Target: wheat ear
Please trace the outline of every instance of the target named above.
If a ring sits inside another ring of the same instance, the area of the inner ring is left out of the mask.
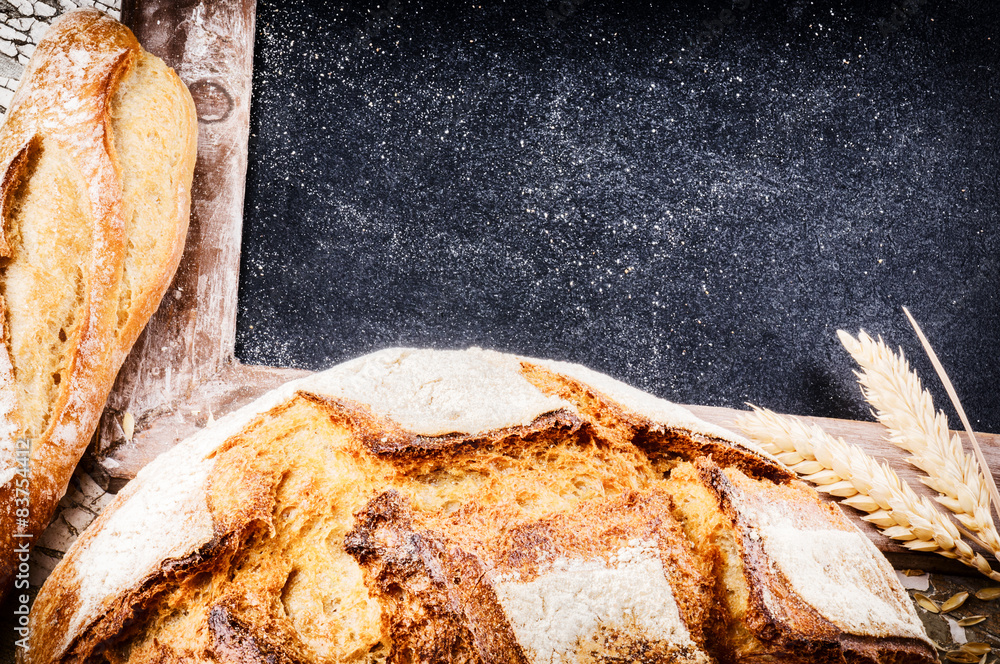
[[[817,485],[817,490],[839,497],[844,504],[867,513],[862,518],[878,527],[886,536],[898,541],[911,550],[936,553],[957,560],[996,581],[1000,581],[1000,573],[993,570],[988,561],[965,542],[955,524],[928,499],[915,493],[887,464],[879,463],[860,448],[830,435],[817,426],[806,424],[797,419],[781,416],[769,410],[752,406],[753,411],[741,417],[737,423],[741,430],[803,478]]]
[[[876,410],[876,417],[889,431],[890,442],[912,454],[906,460],[926,474],[920,480],[940,495],[936,500],[955,514],[955,518],[967,529],[976,535],[976,539],[1000,560],[1000,538],[992,518],[989,489],[975,457],[964,452],[959,437],[950,433],[946,415],[941,410],[935,410],[930,393],[922,387],[920,379],[910,367],[902,351],[894,352],[879,337],[877,341],[862,330],[856,339],[844,331],[838,331],[839,339],[862,369],[857,375],[865,397]]]

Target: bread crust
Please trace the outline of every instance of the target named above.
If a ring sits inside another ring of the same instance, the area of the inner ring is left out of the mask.
[[[654,456],[689,455],[699,436],[761,471],[756,480],[778,488],[794,484],[761,478],[775,473],[768,460],[654,396],[638,405],[614,385],[576,382],[555,397],[532,369],[539,361],[484,351],[418,351],[391,348],[287,385],[184,442],[142,470],[71,549],[46,582],[32,609],[32,646],[23,663],[86,662],[278,661],[283,662],[511,662],[586,661],[711,662],[705,650],[722,618],[721,609],[708,599],[714,591],[709,562],[697,556],[670,514],[673,504]],[[814,622],[781,644],[792,649],[811,638],[817,653],[872,653],[881,661],[935,661],[921,640],[888,632],[875,639],[851,636],[810,614],[800,601],[791,608]],[[326,575],[338,581],[358,577],[348,594],[310,592]],[[352,626],[346,647],[322,619],[325,614]],[[601,412],[585,405],[599,396],[614,404]],[[343,616],[325,604],[343,599],[352,608]],[[465,416],[483,409],[487,428]],[[538,606],[572,613],[555,619]]]
[[[13,236],[30,234],[32,218],[16,229],[11,228],[15,191],[28,191],[51,200],[53,209],[76,205],[82,214],[68,234],[89,237],[89,248],[82,256],[57,247],[51,255],[31,258],[37,277],[16,284],[18,288],[45,289],[44,274],[55,271],[78,274],[78,302],[69,314],[75,325],[72,329],[50,329],[31,339],[18,338],[11,328],[12,315],[25,321],[25,311],[12,312],[8,297],[2,311],[6,342],[0,350],[0,395],[11,407],[3,433],[8,441],[30,437],[30,521],[27,528],[19,527],[13,508],[13,483],[0,482],[0,595],[10,589],[14,569],[11,557],[13,533],[27,531],[34,540],[46,526],[96,428],[103,407],[120,366],[165,292],[180,259],[189,218],[191,181],[196,149],[197,121],[192,99],[174,72],[169,72],[183,148],[166,166],[175,182],[171,211],[156,221],[160,238],[155,268],[137,276],[127,270],[135,200],[124,194],[124,182],[134,175],[123,172],[115,147],[110,109],[113,96],[139,65],[151,61],[130,31],[118,22],[92,9],[68,13],[55,21],[33,55],[0,133],[0,162],[3,229],[0,235],[4,293],[8,288],[8,271],[20,260]],[[50,398],[38,397],[21,377],[47,369],[23,362],[18,349],[34,347],[41,356],[49,346],[59,348],[58,375],[51,376]],[[66,161],[64,171],[81,185],[69,191],[30,173],[31,165],[48,152]],[[42,420],[25,406],[29,399],[41,400]],[[150,155],[150,160],[164,159],[161,155]],[[166,69],[157,59],[152,65]]]
[[[920,636],[922,628],[905,636],[884,631],[877,635],[851,634],[801,597],[801,579],[792,580],[765,547],[767,538],[758,515],[773,509],[772,505],[781,504],[782,519],[794,527],[798,537],[808,537],[810,532],[833,529],[857,536],[857,531],[836,505],[818,502],[814,491],[799,480],[777,485],[750,478],[737,470],[723,468],[707,457],[693,463],[698,481],[712,493],[725,530],[732,532],[739,564],[748,595],[745,615],[728,617],[739,633],[745,629],[752,637],[740,640],[741,650],[730,650],[723,659],[738,661],[770,661],[777,656],[790,664],[838,664],[845,661],[874,664],[891,662],[895,664],[936,661],[936,653],[928,641]],[[898,585],[889,566],[866,538],[858,536],[859,549],[866,562],[883,568],[883,578],[890,587]],[[898,597],[910,610],[911,631],[920,622],[901,589],[897,589]],[[856,611],[860,611],[865,598],[858,596]],[[710,549],[702,551],[702,555],[719,555]],[[833,561],[837,552],[831,549],[828,554]],[[674,493],[684,493],[682,486]]]
[[[780,482],[792,480],[796,476],[774,457],[749,440],[722,428],[700,420],[681,406],[666,403],[625,384],[581,366],[567,363],[525,358],[521,361],[525,377],[544,393],[557,396],[571,402],[591,419],[640,447],[652,459],[670,461],[676,459],[694,460],[711,455],[724,465],[736,466],[754,476],[761,476]]]

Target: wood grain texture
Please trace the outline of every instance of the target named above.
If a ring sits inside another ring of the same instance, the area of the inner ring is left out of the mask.
[[[121,371],[100,426],[94,452],[101,458],[124,446],[163,451],[175,438],[174,432],[164,432],[165,423],[174,421],[184,402],[218,386],[221,377],[235,385],[244,383],[233,357],[251,90],[255,13],[255,0],[127,0],[122,7],[123,19],[149,51],[164,59],[190,88],[199,115],[199,149],[192,194],[192,216],[184,256],[172,286]],[[135,418],[137,437],[127,442],[121,424],[125,411]],[[250,372],[244,379],[259,377],[260,372]],[[150,437],[149,445],[139,442]]]

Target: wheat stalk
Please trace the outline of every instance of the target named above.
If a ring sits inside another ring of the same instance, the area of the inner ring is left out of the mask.
[[[959,437],[950,433],[946,414],[934,408],[932,397],[910,366],[901,350],[896,354],[880,338],[876,340],[862,330],[856,339],[844,331],[837,331],[840,340],[863,370],[856,372],[865,397],[876,409],[876,417],[889,431],[890,442],[912,454],[906,460],[926,474],[920,480],[941,495],[936,500],[955,514],[955,518],[967,529],[975,534],[975,539],[1000,560],[1000,539],[991,514],[990,489],[975,457],[964,452]]]
[[[880,464],[858,447],[828,434],[818,427],[753,406],[753,411],[741,417],[737,423],[742,430],[804,479],[816,484],[818,490],[842,498],[841,502],[866,513],[862,518],[876,526],[887,536],[911,550],[936,553],[957,560],[996,581],[1000,581],[1000,573],[993,570],[988,561],[965,542],[955,524],[928,499],[918,495],[885,463]]]
[[[1000,515],[1000,492],[994,479],[988,463],[954,387],[937,355],[920,326],[908,309],[904,305],[902,308],[912,326],[955,409],[962,423],[972,447],[991,499],[994,510]]]

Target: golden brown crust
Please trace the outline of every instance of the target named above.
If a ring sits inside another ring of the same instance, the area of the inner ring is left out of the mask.
[[[665,426],[610,398],[597,389],[579,380],[525,360],[523,364],[525,377],[544,393],[556,395],[572,403],[593,422],[606,430],[605,435],[622,438],[641,448],[654,461],[680,459],[691,461],[711,455],[724,465],[737,467],[754,477],[765,477],[779,482],[792,480],[796,476],[780,463],[746,447],[738,447],[728,440],[682,427]]]
[[[647,431],[623,405],[593,406],[595,391],[565,383],[560,401],[528,422],[484,432],[421,437],[394,421],[374,397],[364,404],[346,397],[330,382],[316,380],[227,423],[172,457],[171,464],[210,465],[191,495],[202,496],[212,529],[192,552],[160,562],[151,574],[103,597],[84,622],[73,609],[88,593],[73,584],[94,570],[80,560],[100,561],[99,533],[122,526],[115,519],[154,477],[140,476],[76,544],[42,590],[33,610],[37,647],[25,663],[98,662],[141,664],[184,662],[537,662],[564,657],[585,662],[710,662],[706,649],[724,661],[931,662],[934,654],[920,639],[850,637],[797,595],[741,521],[755,499],[782,503],[803,528],[849,529],[798,482],[774,482],[701,460],[697,468],[679,461],[666,479],[657,457],[686,453],[698,442],[662,437],[654,454],[636,441]],[[718,575],[721,553],[685,534],[670,513],[698,489],[710,498],[713,529],[734,535],[751,610],[739,617],[747,643],[729,643],[741,635],[727,629],[729,579]],[[336,374],[339,381],[372,370],[381,389],[388,380],[380,371],[399,362],[373,362]],[[69,647],[61,649],[56,625],[71,625]],[[564,620],[539,612],[539,605],[573,613]],[[620,613],[601,613],[614,604]]]
[[[377,590],[387,614],[392,641],[391,661],[468,663],[475,662],[503,662],[527,664],[491,585],[481,581],[489,571],[478,557],[450,544],[441,533],[414,530],[413,515],[407,501],[397,491],[391,490],[373,498],[359,514],[354,528],[345,537],[345,548],[363,567],[370,586]]]
[[[0,183],[0,218],[6,219],[9,211],[11,193],[15,186],[22,178],[27,165],[27,154],[32,138],[27,138],[20,147],[14,147],[17,143],[13,143],[9,151],[4,151],[9,154],[6,171]],[[0,257],[6,258],[10,256],[11,249],[7,239],[6,224],[0,224]]]
[[[300,392],[297,397],[260,417],[217,449],[207,497],[217,533],[213,543],[188,560],[178,561],[107,609],[101,620],[77,637],[63,661],[84,662],[99,650],[137,641],[128,661],[181,661],[187,654],[223,662],[232,643],[255,644],[281,661],[293,661],[311,651],[302,645],[284,612],[245,618],[247,602],[236,603],[228,592],[214,593],[191,612],[209,633],[217,607],[224,604],[230,623],[245,626],[245,638],[207,639],[182,650],[161,634],[154,646],[153,632],[135,632],[148,615],[166,613],[174,598],[205,594],[207,578],[234,579],[233,588],[242,597],[265,597],[288,584],[295,565],[281,552],[240,558],[255,538],[281,540],[282,514],[304,500],[304,492],[285,496],[303,454],[311,455],[289,439],[292,434],[311,440],[337,440],[348,430],[351,438],[343,443],[345,454],[370,458],[364,476],[398,488],[424,507],[415,513],[390,494],[367,488],[357,516],[345,515],[351,534],[345,533],[342,547],[365,565],[390,559],[371,572],[373,598],[381,591],[391,649],[388,661],[446,661],[445,653],[456,662],[524,661],[488,584],[467,584],[481,576],[485,564],[498,570],[526,560],[528,542],[547,534],[553,546],[570,556],[585,557],[612,552],[632,538],[659,538],[667,575],[677,584],[678,604],[700,644],[705,579],[683,542],[665,539],[680,532],[662,509],[664,497],[640,497],[626,492],[639,476],[626,477],[613,504],[589,506],[578,515],[531,521],[539,509],[531,501],[556,500],[565,487],[530,495],[545,474],[543,458],[564,458],[569,465],[594,456],[592,428],[570,413],[552,413],[524,427],[512,427],[476,436],[449,435],[430,440],[413,436],[373,415],[366,405]],[[435,507],[424,491],[434,491],[438,471],[474,466],[504,468],[514,477],[503,480],[502,493],[521,497],[524,506],[512,501],[499,507],[496,514],[475,510],[476,494],[494,494],[496,489],[472,486],[467,517],[483,527],[474,531]],[[612,490],[618,464],[645,463],[632,447],[608,445],[591,464],[605,462],[603,482]],[[37,620],[48,622],[54,607],[73,598],[60,586],[61,594],[36,603]],[[460,546],[484,552],[499,534],[507,544],[501,557],[484,558]],[[395,588],[411,589],[411,601],[392,610]],[[312,479],[307,494],[326,493],[336,503],[338,494]],[[582,525],[599,522],[600,532],[583,538]],[[391,549],[380,538],[407,541],[403,550]],[[648,650],[652,644],[637,640],[617,646]],[[33,653],[32,662],[52,661],[48,655]],[[674,661],[665,653],[648,661]],[[282,639],[264,639],[267,634],[286,634]],[[255,565],[260,571],[250,576],[244,570]],[[561,480],[573,490],[573,475]],[[646,479],[656,478],[650,467]],[[511,521],[500,524],[498,514]]]
[[[137,59],[163,77],[172,94],[170,101],[180,107],[173,119],[177,124],[169,128],[169,134],[179,143],[176,160],[167,160],[158,176],[163,177],[168,201],[157,221],[157,237],[160,244],[155,255],[140,255],[133,257],[138,261],[157,265],[158,269],[144,270],[129,297],[123,325],[119,320],[116,348],[118,355],[114,363],[120,366],[158,306],[164,294],[170,285],[183,254],[190,215],[192,181],[197,155],[198,126],[197,112],[191,95],[174,70],[167,67],[157,58],[140,48]],[[124,165],[117,159],[114,143],[106,147],[121,178]],[[121,123],[134,122],[136,118],[122,118]],[[125,213],[134,213],[134,203]],[[126,196],[126,203],[133,202]],[[131,109],[118,110],[123,113]]]
[[[219,662],[229,662],[236,664],[306,664],[307,660],[299,659],[285,648],[269,642],[255,625],[249,625],[231,613],[225,606],[220,604],[212,607],[208,614],[207,623],[210,635],[211,648]],[[168,651],[162,650],[165,662],[170,655]]]
[[[693,554],[679,526],[670,516],[668,498],[662,492],[631,493],[610,501],[593,500],[581,504],[578,512],[557,514],[534,521],[512,522],[508,513],[468,515],[415,514],[404,497],[392,489],[371,500],[359,514],[357,522],[345,541],[345,547],[361,564],[372,587],[376,587],[389,616],[393,661],[434,662],[528,662],[493,585],[496,579],[514,576],[521,582],[535,581],[555,560],[608,560],[635,541],[654,542],[682,619],[698,648],[705,649],[704,628],[712,611],[712,582],[701,562]],[[676,662],[676,649],[651,640],[643,634],[604,628],[595,642],[587,645],[587,660]],[[479,531],[470,524],[504,524],[497,533],[490,526]]]
[[[709,458],[695,462],[697,477],[714,495],[723,524],[735,537],[748,595],[748,604],[745,615],[728,617],[730,624],[729,634],[743,634],[744,630],[755,637],[733,643],[721,659],[736,661],[770,661],[777,657],[791,664],[838,664],[845,661],[879,663],[936,661],[936,653],[927,642],[911,638],[858,636],[846,633],[802,599],[765,549],[756,523],[748,519],[747,514],[763,508],[764,503],[779,504],[795,524],[805,529],[831,528],[852,532],[853,527],[836,505],[819,501],[813,490],[798,481],[783,485],[750,478],[738,471],[721,467]],[[719,556],[721,552],[702,549],[702,555]]]
[[[129,65],[138,45],[131,33],[115,30],[93,12],[67,15],[52,29],[58,32],[39,44],[0,135],[0,170],[6,170],[13,159],[24,154],[24,146],[50,137],[73,153],[83,178],[93,184],[89,207],[93,220],[94,244],[104,251],[87,259],[88,291],[80,316],[83,322],[73,354],[70,375],[61,388],[47,429],[39,440],[32,441],[32,491],[31,532],[38,533],[44,528],[72,470],[63,441],[51,442],[52,431],[60,424],[79,429],[96,420],[100,407],[95,394],[109,382],[104,376],[110,353],[105,340],[113,333],[114,320],[111,305],[125,248],[121,232],[124,221],[113,193],[121,189],[116,172],[104,147],[104,102],[111,87]],[[70,116],[61,110],[74,88],[82,100],[81,109]],[[75,68],[73,45],[89,55],[85,73]],[[9,586],[9,567],[0,572],[0,588]],[[12,532],[15,524],[5,524],[0,532]],[[69,39],[59,39],[59,34],[66,34]],[[95,146],[94,133],[100,137]]]
[[[31,438],[31,515],[28,531],[37,536],[46,525],[92,435],[120,365],[165,291],[179,260],[186,231],[196,135],[193,104],[179,79],[175,81],[181,99],[186,99],[185,155],[176,162],[177,206],[168,217],[159,220],[163,241],[169,243],[168,259],[156,267],[155,278],[136,284],[124,318],[118,309],[129,250],[127,207],[123,194],[123,178],[115,154],[108,110],[111,98],[120,83],[130,76],[138,61],[148,57],[128,29],[94,9],[68,13],[55,22],[36,49],[0,134],[0,162],[3,227],[0,253],[11,261],[1,266],[5,276],[18,257],[12,256],[11,196],[28,186],[60,207],[64,198],[79,206],[82,215],[75,223],[89,239],[89,252],[61,257],[60,270],[78,273],[79,304],[72,313],[73,330],[49,330],[50,339],[9,339],[0,352],[10,355],[14,370],[0,388],[17,406],[11,415],[17,436]],[[23,408],[32,391],[18,386],[19,375],[37,371],[48,381],[44,366],[26,367],[17,350],[34,344],[42,355],[49,344],[60,344],[58,374],[51,375],[53,399],[38,407],[43,419]],[[10,537],[17,527],[9,507],[13,498],[10,483],[0,487],[0,545],[5,553],[0,559],[0,596],[11,586]],[[59,189],[55,184],[32,180],[31,163],[45,154],[68,161],[65,170],[82,183],[79,191]],[[46,288],[19,275],[18,288]],[[5,298],[3,316],[5,327],[10,321],[11,298]]]
[[[643,491],[630,491],[611,499],[591,498],[579,504],[574,510],[546,516],[535,520],[516,521],[502,509],[492,509],[473,506],[443,517],[420,519],[425,527],[443,532],[449,541],[485,561],[496,574],[516,574],[521,581],[532,581],[545,572],[555,558],[578,560],[610,559],[634,542],[654,543],[666,577],[674,593],[680,615],[694,641],[703,648],[706,641],[706,628],[715,612],[711,601],[714,586],[710,567],[695,555],[679,524],[672,518],[669,495],[656,488]],[[505,524],[500,530],[468,528],[469,523]],[[647,645],[640,639],[633,642],[636,647]]]

